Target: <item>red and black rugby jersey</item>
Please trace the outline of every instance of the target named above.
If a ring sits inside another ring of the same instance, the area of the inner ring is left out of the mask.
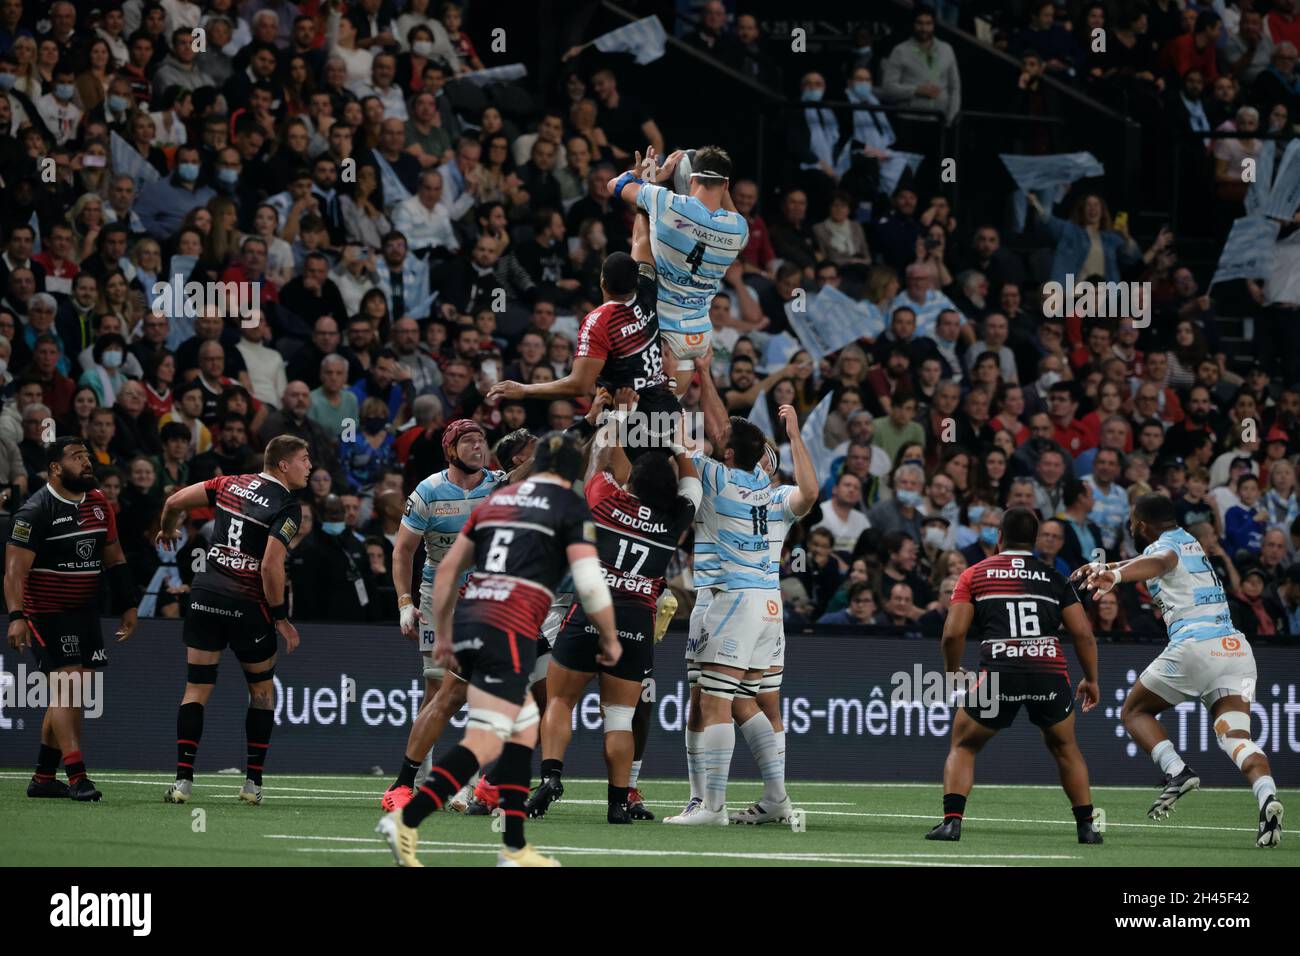
[[[97,489],[86,492],[79,501],[63,498],[46,485],[25,501],[15,515],[9,543],[35,552],[34,562],[28,574],[24,594],[23,611],[38,614],[69,610],[93,609],[98,605],[104,547],[117,541],[118,535],[114,513],[103,493]]]
[[[260,565],[269,535],[275,535],[287,549],[301,522],[301,502],[282,484],[264,473],[216,477],[204,482],[209,504],[215,508],[214,531],[203,569],[195,576],[192,587],[250,601],[265,602]]]

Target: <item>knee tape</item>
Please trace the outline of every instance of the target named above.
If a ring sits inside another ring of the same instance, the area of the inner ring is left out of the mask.
[[[471,708],[468,715],[467,729],[476,729],[486,731],[497,736],[503,741],[508,740],[513,734],[514,720],[507,716],[498,712],[484,708]]]
[[[722,673],[711,670],[702,670],[699,680],[700,693],[731,701],[741,689],[742,682],[738,679]]]
[[[771,674],[766,674],[761,678],[759,693],[764,694],[779,692],[782,683],[783,671]]]
[[[264,671],[254,672],[244,671],[246,682],[251,685],[273,679],[275,668],[273,666]]]
[[[1249,736],[1243,737],[1227,736],[1232,732],[1243,732],[1249,735],[1251,726],[1250,714],[1237,711],[1229,711],[1216,719],[1214,727],[1219,746],[1240,769],[1246,760],[1255,755],[1264,753]]]
[[[215,684],[218,672],[218,664],[187,664],[187,681],[192,684]]]
[[[755,699],[760,690],[762,678],[750,680],[742,680],[740,688],[737,692],[737,696],[750,699]]]
[[[540,719],[540,714],[536,703],[530,693],[513,722],[511,737],[537,724]]]
[[[444,677],[446,672],[444,668],[435,664],[432,653],[422,653],[423,665],[423,675],[426,680],[440,682]]]
[[[687,668],[687,677],[689,687],[693,689],[698,683],[702,672],[700,667],[692,663],[688,663]]]
[[[631,732],[633,728],[633,718],[636,711],[636,706],[615,705],[610,704],[602,706],[604,722],[604,730],[606,734],[614,732]]]

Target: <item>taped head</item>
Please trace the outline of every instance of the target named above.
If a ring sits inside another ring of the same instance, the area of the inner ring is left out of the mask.
[[[460,440],[467,435],[476,434],[486,440],[485,432],[481,425],[471,419],[459,419],[448,424],[444,430],[442,438],[442,448],[447,461],[463,471],[471,473],[482,467],[482,461],[477,465],[468,464],[460,458],[457,451]]]
[[[534,458],[533,474],[552,473],[570,482],[579,480],[583,473],[583,451],[576,437],[561,431],[553,431],[539,439]]]

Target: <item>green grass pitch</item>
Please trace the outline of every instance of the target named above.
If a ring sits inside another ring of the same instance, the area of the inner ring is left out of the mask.
[[[1154,824],[1144,816],[1156,789],[1095,787],[1094,804],[1105,811],[1105,844],[1099,847],[1078,846],[1065,796],[1055,787],[975,785],[960,844],[927,843],[921,836],[940,817],[940,784],[792,783],[793,804],[806,810],[806,832],[793,832],[789,826],[676,828],[655,821],[617,827],[605,823],[604,784],[590,780],[566,781],[566,797],[542,820],[528,822],[528,839],[569,866],[651,865],[696,866],[1131,866],[1300,866],[1300,837],[1287,833],[1281,847],[1262,851],[1252,845],[1257,811],[1249,788],[1206,790],[1187,795],[1169,820]],[[160,800],[170,774],[101,770],[92,776],[106,797],[98,805],[25,798],[29,770],[0,770],[0,862],[22,866],[270,866],[387,866],[392,858],[372,830],[381,813],[377,802],[388,779],[363,776],[268,775],[265,802],[256,808],[236,801],[242,775],[198,774],[191,804],[170,806]],[[420,856],[426,866],[492,865],[499,839],[487,818],[439,813],[422,825]],[[641,784],[650,808],[661,818],[679,810],[688,792],[684,782],[652,779]],[[734,809],[761,794],[759,783],[735,781],[730,802]],[[1300,811],[1300,790],[1280,794],[1294,812]]]

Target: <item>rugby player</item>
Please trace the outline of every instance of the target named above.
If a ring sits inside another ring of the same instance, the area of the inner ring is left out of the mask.
[[[285,564],[287,549],[301,522],[301,503],[296,493],[306,486],[312,467],[306,440],[287,434],[274,437],[265,448],[262,473],[216,477],[181,489],[166,499],[156,544],[171,549],[181,536],[178,526],[184,514],[200,507],[215,508],[212,542],[191,585],[189,606],[182,629],[187,652],[187,681],[177,717],[177,777],[164,793],[165,802],[183,804],[191,799],[197,752],[203,733],[205,707],[215,684],[222,650],[229,647],[239,661],[248,684],[249,702],[245,723],[247,749],[246,778],[237,798],[254,806],[263,802],[262,780],[274,722],[274,669],[277,657],[277,635],[285,640],[285,653],[292,653],[301,640],[288,615]]]
[[[433,581],[440,562],[455,541],[470,514],[493,490],[507,483],[507,472],[487,469],[488,448],[483,427],[471,419],[458,419],[445,426],[441,444],[448,467],[422,480],[408,498],[394,545],[392,575],[398,598],[401,633],[410,640],[418,636],[425,683],[425,701],[410,730],[398,776],[381,799],[381,808],[390,812],[404,806],[411,799],[419,770],[450,720],[466,701],[466,683],[454,672],[439,666],[433,659],[434,638],[432,604]],[[426,557],[422,575],[418,608],[409,592],[413,555],[423,537]],[[462,793],[460,807],[465,807]]]
[[[599,672],[606,761],[608,770],[607,819],[610,824],[631,824],[630,774],[635,755],[634,721],[645,681],[652,676],[658,598],[666,588],[664,575],[684,532],[689,528],[701,498],[700,482],[683,446],[672,447],[677,470],[664,454],[645,454],[632,463],[617,445],[617,418],[611,417],[593,439],[596,450],[583,490],[596,527],[598,552],[606,581],[614,596],[614,616],[623,652],[616,666],[603,667],[597,663],[599,633],[579,607],[572,607],[554,644],[546,682],[552,703],[541,723],[542,752],[541,783],[525,805],[530,817],[541,817],[563,793],[563,758],[572,734],[572,714],[589,681]],[[636,394],[626,389],[617,396],[621,404],[635,402]]]
[[[443,667],[455,666],[468,682],[469,719],[463,740],[435,763],[427,781],[405,807],[382,817],[376,827],[401,866],[421,866],[417,856],[419,822],[446,803],[480,767],[497,759],[494,775],[504,817],[503,846],[497,859],[500,866],[558,866],[558,862],[537,852],[524,839],[525,801],[529,792],[531,755],[537,739],[538,712],[528,685],[540,629],[560,580],[570,567],[578,599],[601,635],[597,663],[612,668],[621,656],[610,595],[595,549],[596,534],[587,505],[571,488],[582,475],[582,449],[572,437],[553,432],[540,440],[529,479],[496,491],[471,516],[441,564],[434,581],[433,602],[436,662]],[[455,594],[460,577],[472,564],[474,568],[459,602]]]
[[[714,459],[697,450],[692,459],[699,473],[704,494],[696,523],[694,582],[697,589],[715,590],[703,611],[692,615],[692,627],[687,643],[687,657],[698,669],[699,700],[692,738],[688,736],[688,767],[702,799],[664,822],[685,825],[727,825],[726,788],[735,741],[733,703],[739,694],[750,706],[743,712],[746,722],[760,711],[751,698],[776,654],[781,635],[781,607],[772,595],[776,576],[772,574],[766,515],[774,490],[761,464],[766,452],[766,436],[746,418],[732,417],[724,433],[710,435]],[[769,726],[761,764],[770,762],[775,745]],[[794,413],[783,408],[781,417]]]
[[[1103,838],[1094,826],[1087,767],[1074,739],[1075,716],[1067,663],[1058,635],[1063,626],[1071,635],[1084,675],[1077,692],[1087,713],[1099,699],[1096,644],[1088,618],[1069,580],[1033,555],[1039,522],[1035,512],[1026,508],[1009,508],[1003,515],[996,554],[966,569],[958,579],[940,641],[947,674],[962,673],[961,660],[967,635],[973,629],[981,637],[980,686],[968,691],[967,703],[955,713],[950,750],[944,766],[943,821],[925,835],[928,840],[958,841],[968,795],[973,786],[975,757],[999,731],[1010,726],[1023,705],[1058,766],[1061,783],[1071,803],[1079,844],[1100,844]]]
[[[555,381],[525,385],[511,381],[498,382],[487,392],[486,401],[588,397],[599,386],[612,394],[622,388],[633,388],[638,394],[638,416],[643,424],[644,440],[626,448],[629,458],[635,458],[644,449],[654,446],[666,451],[682,408],[668,385],[662,362],[659,325],[655,310],[657,292],[652,266],[639,273],[637,262],[625,252],[614,252],[603,261],[600,282],[603,304],[587,314],[580,325],[572,372]]]
[[[611,194],[639,210],[633,233],[633,259],[653,269],[657,290],[657,313],[667,374],[678,399],[688,390],[695,358],[704,355],[711,347],[712,325],[709,316],[710,303],[720,287],[726,270],[742,251],[748,239],[748,223],[736,210],[728,191],[733,161],[723,149],[708,145],[696,151],[689,162],[689,194],[681,195],[658,183],[669,182],[687,154],[677,150],[657,169],[654,149],[648,146],[644,161],[639,153],[632,169],[608,181]]]
[[[4,589],[9,613],[8,644],[20,652],[31,646],[40,670],[49,678],[52,694],[44,714],[36,769],[26,791],[29,797],[98,801],[103,795],[87,776],[81,745],[84,693],[75,693],[76,687],[84,690],[94,672],[108,666],[99,617],[100,581],[106,579],[110,587],[112,613],[121,617],[116,641],[127,641],[137,624],[133,582],[119,541],[112,507],[99,489],[88,448],[80,437],[60,437],[46,447],[47,483],[27,499],[14,516],[6,553]],[[65,766],[67,785],[54,778],[61,760]]]
[[[1169,644],[1141,674],[1127,696],[1120,715],[1131,738],[1148,753],[1164,775],[1164,786],[1147,813],[1153,820],[1166,817],[1180,797],[1199,786],[1199,778],[1177,752],[1156,716],[1183,701],[1199,700],[1211,713],[1218,744],[1251,786],[1259,806],[1256,845],[1264,848],[1281,845],[1283,809],[1266,755],[1252,740],[1250,705],[1257,677],[1253,651],[1244,636],[1233,626],[1222,584],[1196,538],[1178,525],[1174,504],[1165,496],[1150,494],[1138,499],[1130,516],[1130,531],[1142,554],[1128,561],[1099,565],[1085,565],[1074,573],[1096,600],[1122,582],[1145,581],[1168,629]]]
[[[777,603],[781,623],[772,660],[758,679],[747,678],[732,704],[733,716],[747,742],[764,782],[764,798],[745,809],[730,814],[729,822],[751,824],[788,821],[791,806],[785,788],[785,735],[780,712],[780,689],[785,647],[779,576],[782,546],[790,524],[810,511],[818,497],[815,467],[793,417],[780,413],[790,439],[796,485],[774,486],[767,512],[769,560],[768,599]],[[691,629],[687,645],[687,667],[691,696],[691,712],[686,733],[688,769],[692,794],[680,817],[695,813],[701,803],[705,785],[699,753],[699,735],[703,727],[699,684],[700,668],[692,657],[694,647],[700,643],[700,631],[715,590],[698,576],[701,561],[706,572],[715,566],[716,550],[697,529],[697,601],[691,617]],[[701,379],[701,403],[706,433],[717,448],[726,448],[730,420],[710,374],[711,353],[695,360]],[[777,473],[780,456],[772,445],[766,444],[761,466],[770,479]]]

